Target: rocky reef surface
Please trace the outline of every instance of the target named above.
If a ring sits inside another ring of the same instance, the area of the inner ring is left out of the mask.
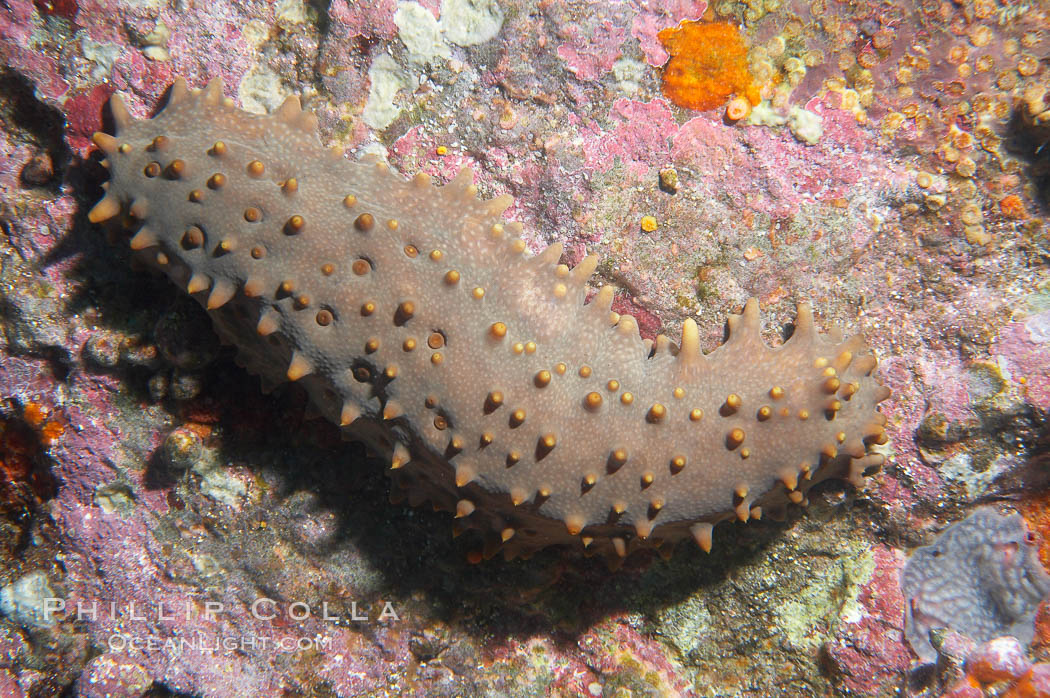
[[[937,664],[922,666],[906,640],[901,572],[909,553],[983,504],[1023,514],[1044,567],[1050,560],[1047,482],[1050,393],[1049,159],[1046,10],[992,2],[833,3],[637,0],[620,4],[467,0],[363,3],[11,0],[0,7],[0,668],[2,695],[456,695],[733,696],[1046,694],[1050,624],[1037,612],[1031,645],[997,639],[982,645],[949,630],[933,634]],[[526,561],[469,563],[467,536],[453,538],[451,516],[390,502],[386,467],[312,415],[295,386],[264,394],[217,340],[202,312],[164,279],[132,266],[126,240],[87,222],[106,176],[89,136],[112,125],[104,104],[119,89],[136,118],[154,113],[176,74],[198,87],[219,76],[238,105],[261,114],[295,93],[318,115],[323,141],[353,157],[375,154],[406,174],[421,170],[444,182],[469,165],[485,197],[509,193],[532,250],[561,241],[566,265],[598,254],[597,278],[618,288],[614,310],[635,315],[646,338],[695,319],[705,350],[721,342],[724,317],[759,297],[767,342],[778,343],[798,301],[812,301],[818,325],[863,332],[880,359],[878,378],[889,387],[887,464],[861,488],[825,482],[786,521],[727,526],[710,554],[682,543],[669,560],[642,555],[612,574],[602,562],[548,550]],[[661,68],[669,58],[659,34],[683,20],[731,24],[743,41],[689,34],[697,66],[746,46],[746,89],[708,112],[681,107]]]

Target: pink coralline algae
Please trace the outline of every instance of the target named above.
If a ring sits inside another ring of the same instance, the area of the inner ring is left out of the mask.
[[[663,65],[669,57],[657,36],[658,32],[668,27],[674,26],[685,20],[700,20],[707,9],[707,0],[672,0],[668,2],[660,2],[656,0],[638,0],[636,3],[639,10],[631,25],[631,35],[637,39],[648,64],[657,67]]]
[[[612,21],[606,20],[601,22],[590,32],[585,33],[580,27],[571,29],[566,43],[558,47],[558,56],[562,59],[577,78],[584,80],[595,80],[611,70],[614,62],[621,56],[620,47],[626,37],[626,28],[614,25]]]
[[[600,133],[585,145],[588,169],[607,171],[619,161],[634,178],[640,178],[649,172],[650,168],[660,163],[668,151],[668,136],[675,126],[668,103],[661,98],[646,102],[621,98],[613,104],[610,115],[615,127]]]
[[[99,85],[87,91],[76,93],[70,96],[65,105],[67,120],[66,132],[69,145],[79,153],[86,154],[91,145],[90,136],[102,126],[101,115],[103,106],[113,93],[111,87]]]
[[[995,347],[997,355],[1001,356],[1007,367],[1022,381],[1028,398],[1036,405],[1045,410],[1050,410],[1050,310],[1029,317],[1022,322],[1012,323],[1004,328]]]
[[[337,0],[332,2],[328,11],[331,19],[340,25],[340,31],[346,32],[347,37],[392,38],[396,35],[397,27],[393,18],[397,5],[396,0],[378,0],[378,2],[356,2],[352,0]]]
[[[1014,637],[1005,636],[993,639],[982,645],[966,659],[966,670],[968,675],[984,685],[1007,680],[1016,680],[1023,676],[1031,669],[1031,665],[1020,642]]]
[[[902,554],[880,544],[873,551],[875,570],[871,579],[862,589],[858,599],[864,612],[856,618],[850,618],[839,626],[832,641],[824,646],[836,674],[840,675],[843,685],[858,695],[877,695],[881,690],[893,685],[901,673],[907,669],[910,658],[904,644],[901,625],[905,604],[899,587],[897,574],[902,564]]]
[[[447,147],[439,152],[440,141],[430,136],[423,127],[419,126],[410,129],[390,147],[391,162],[406,171],[415,170],[423,171],[432,176],[440,177],[447,180],[453,178],[461,169],[478,167],[477,161],[456,151],[448,151]]]
[[[676,161],[690,166],[703,176],[697,184],[711,197],[731,197],[737,201],[740,209],[780,218],[794,218],[818,202],[838,204],[856,195],[859,183],[879,178],[902,187],[904,174],[896,168],[887,170],[885,163],[876,155],[873,141],[853,127],[841,125],[842,137],[850,141],[850,147],[844,149],[840,144],[807,146],[757,127],[737,127],[745,132],[742,137],[728,132],[723,125],[709,118],[697,117],[682,124],[673,134],[672,155]],[[860,247],[869,241],[873,233],[869,226],[861,226],[854,230],[854,243]],[[828,114],[842,114],[836,110],[827,109]]]
[[[930,630],[948,627],[981,643],[1002,635],[1011,635],[1028,644],[1034,636],[1034,617],[1038,606],[1050,592],[1050,576],[1042,567],[1030,534],[1020,513],[1004,516],[988,506],[976,510],[966,519],[953,525],[941,533],[933,544],[915,549],[901,573],[901,587],[907,601],[905,634],[911,647],[922,661],[928,663],[936,659],[937,653],[929,638]]]
[[[994,696],[1008,698],[1050,698],[1050,663],[1041,662],[1033,665],[1021,644],[1015,637],[1003,636],[991,640],[972,649],[966,657],[960,671],[962,678],[955,682],[942,694],[944,698],[990,698]]]

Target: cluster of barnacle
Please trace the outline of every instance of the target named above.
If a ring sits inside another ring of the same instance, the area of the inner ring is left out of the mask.
[[[789,106],[792,93],[806,78],[808,72],[824,63],[825,57],[822,51],[815,49],[809,49],[801,35],[801,26],[795,22],[788,22],[784,29],[764,43],[752,46],[749,54],[750,68],[756,83],[761,86],[761,94],[764,99],[768,99],[775,108],[782,109]]]
[[[784,3],[780,0],[722,0],[714,7],[719,16],[732,17],[747,25],[752,25],[771,13],[775,13]]]
[[[953,221],[971,244],[987,244],[992,238],[984,225],[990,197],[999,202],[998,210],[1007,220],[1025,218],[1019,164],[1003,150],[1003,138],[1017,98],[1036,88],[1046,73],[1038,58],[1047,49],[1046,10],[1033,7],[1026,13],[1001,12],[994,3],[960,4],[945,18],[940,6],[851,4],[787,0],[772,7],[743,5],[725,0],[716,9],[745,23],[753,40],[749,55],[749,68],[762,97],[781,109],[821,94],[833,94],[835,107],[852,112],[860,123],[877,123],[884,138],[916,150],[921,160],[918,168],[930,175],[940,175],[946,186],[930,194],[927,210]],[[1036,144],[1046,125],[1029,118],[1025,139]],[[1037,157],[1035,171],[1045,198],[1046,187],[1043,161]],[[995,185],[984,185],[981,174],[995,175]],[[900,29],[917,26],[927,27],[925,35]]]

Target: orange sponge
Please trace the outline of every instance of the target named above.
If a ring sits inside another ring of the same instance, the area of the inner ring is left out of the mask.
[[[662,30],[657,36],[671,57],[663,70],[663,93],[677,105],[694,110],[703,111],[724,106],[732,95],[744,96],[753,106],[759,102],[759,91],[748,70],[747,48],[737,28],[731,24],[722,22],[699,22],[686,20],[675,27]]]

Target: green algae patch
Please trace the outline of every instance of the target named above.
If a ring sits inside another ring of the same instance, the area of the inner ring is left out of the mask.
[[[1008,385],[999,366],[988,362],[975,362],[966,368],[969,391],[973,400],[979,402],[993,400],[1005,391]]]
[[[863,613],[858,599],[861,589],[872,577],[875,571],[875,559],[871,548],[859,544],[855,549],[829,561],[824,569],[814,573],[795,598],[773,608],[777,624],[787,640],[793,646],[805,649],[815,649],[827,640],[838,620],[858,620]]]
[[[717,626],[701,595],[694,595],[679,604],[660,610],[655,619],[660,633],[665,636],[688,658],[699,656],[703,645],[710,642],[712,635],[717,632]]]

